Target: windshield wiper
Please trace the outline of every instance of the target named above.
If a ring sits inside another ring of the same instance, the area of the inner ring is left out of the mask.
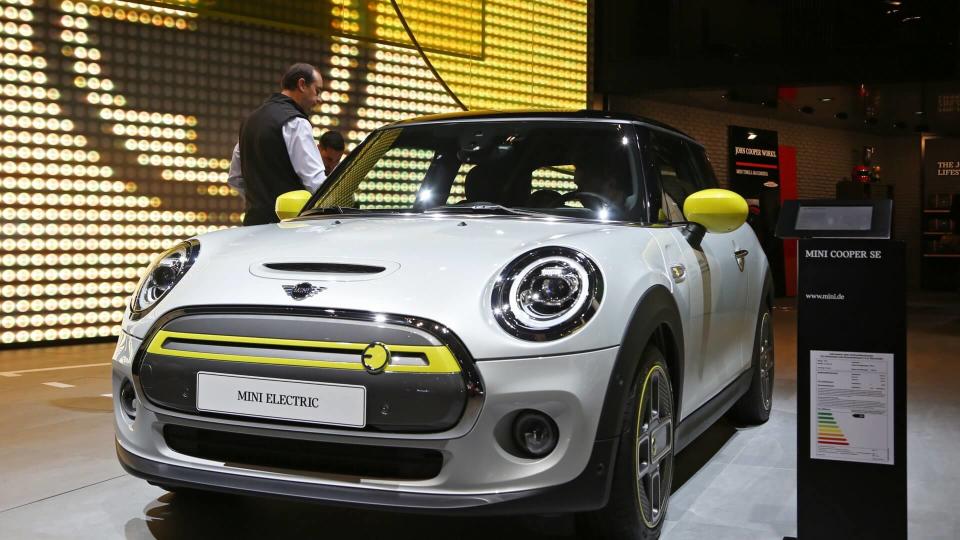
[[[305,211],[302,216],[324,215],[337,214],[361,214],[369,212],[369,210],[358,209],[349,207],[335,206],[327,206],[323,207],[318,207]]]
[[[423,213],[458,213],[481,214],[504,215],[539,216],[548,215],[540,212],[517,210],[497,204],[484,202],[475,202],[475,203],[456,205],[446,205],[429,208]]]

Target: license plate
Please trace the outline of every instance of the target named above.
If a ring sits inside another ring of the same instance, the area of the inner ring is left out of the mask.
[[[366,389],[362,386],[289,380],[199,372],[197,376],[197,409],[201,411],[234,414],[254,417],[354,427],[365,427]]]

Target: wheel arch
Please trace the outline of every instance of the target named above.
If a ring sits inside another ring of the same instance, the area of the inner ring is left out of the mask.
[[[630,320],[625,329],[621,344],[608,385],[597,431],[597,440],[618,436],[622,431],[624,409],[631,386],[638,375],[643,350],[651,343],[656,344],[665,357],[674,391],[675,407],[674,417],[679,419],[682,400],[684,346],[681,319],[676,302],[668,289],[661,285],[655,285],[644,293],[637,303]]]

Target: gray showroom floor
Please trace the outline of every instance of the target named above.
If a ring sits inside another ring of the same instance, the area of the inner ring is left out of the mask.
[[[525,538],[574,538],[572,520],[546,517],[469,519],[415,516],[325,508],[308,504],[228,496],[175,497],[123,473],[114,456],[108,379],[111,345],[88,345],[0,352],[0,539],[85,538],[348,538]],[[777,540],[796,531],[795,358],[794,311],[787,305],[776,313],[777,376],[775,410],[770,422],[762,427],[741,430],[721,421],[678,457],[676,485],[663,535],[666,540],[695,539]],[[945,297],[921,296],[911,300],[909,346],[909,537],[927,540],[960,538],[960,464],[955,456],[960,448],[960,297]]]

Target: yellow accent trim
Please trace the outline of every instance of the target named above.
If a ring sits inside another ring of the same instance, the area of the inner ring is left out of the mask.
[[[297,216],[307,203],[311,196],[310,192],[306,190],[297,190],[282,194],[276,199],[275,206],[275,211],[280,220],[284,220],[292,218]]]
[[[687,220],[704,226],[709,232],[716,233],[730,232],[737,229],[745,223],[749,209],[746,201],[738,194],[728,190],[720,189],[707,189],[696,192],[687,197],[683,206],[683,211]]]
[[[335,369],[364,370],[359,360],[368,343],[361,343],[316,341],[189,333],[159,330],[146,351],[150,353],[189,358],[276,365],[285,365]],[[356,353],[358,362],[354,363],[301,359],[174,350],[164,348],[165,341],[171,338],[187,339],[235,344],[281,345],[325,349],[335,349]],[[460,373],[460,367],[452,352],[445,346],[386,345],[392,353],[419,353],[425,355],[428,365],[388,365],[384,372],[407,373]]]

